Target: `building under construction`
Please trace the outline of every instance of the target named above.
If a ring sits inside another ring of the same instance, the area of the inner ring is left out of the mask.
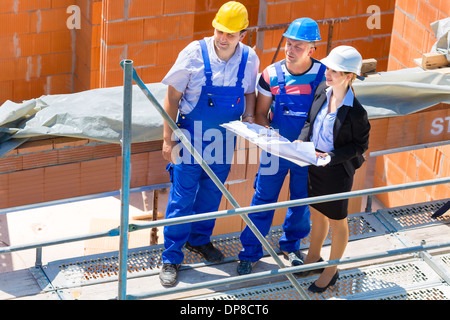
[[[390,299],[394,300],[425,299],[445,300],[450,298],[450,257],[448,205],[450,194],[450,69],[449,64],[450,2],[446,0],[345,0],[241,1],[248,9],[250,24],[244,42],[254,48],[260,59],[260,72],[270,64],[284,58],[284,33],[290,22],[299,17],[310,17],[318,22],[322,40],[316,43],[315,59],[322,59],[337,45],[352,45],[363,55],[365,80],[355,82],[355,92],[368,113],[372,129],[365,163],[357,172],[349,203],[350,242],[343,260],[338,262],[341,273],[340,281],[324,294],[313,294],[297,289],[267,253],[248,279],[235,275],[237,255],[240,249],[239,234],[246,225],[241,216],[252,200],[254,178],[258,168],[258,147],[243,141],[238,142],[235,162],[224,186],[244,211],[237,210],[224,196],[220,206],[213,239],[227,258],[219,265],[207,263],[198,255],[186,252],[179,284],[170,290],[162,287],[158,280],[163,242],[161,234],[170,179],[161,153],[163,119],[140,87],[133,86],[131,139],[129,163],[124,163],[122,108],[124,104],[124,60],[131,61],[136,73],[159,104],[163,104],[166,88],[161,81],[175,61],[179,52],[191,42],[213,34],[211,22],[224,0],[186,0],[181,2],[165,0],[2,0],[0,7],[2,49],[0,55],[0,123],[2,130],[0,145],[0,299],[196,299],[231,300],[264,299]],[[288,184],[285,180],[268,241],[276,251],[289,196]],[[124,173],[129,174],[130,221],[120,216]],[[307,288],[318,276],[296,277],[300,287]],[[305,239],[301,248],[307,250],[309,241]],[[124,261],[122,244],[128,245]]]

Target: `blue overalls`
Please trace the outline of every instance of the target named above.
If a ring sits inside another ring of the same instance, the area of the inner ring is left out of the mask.
[[[310,83],[312,92],[308,95],[295,95],[286,93],[285,84],[285,76],[278,61],[275,65],[280,93],[275,96],[275,103],[271,125],[275,129],[279,130],[280,134],[291,141],[297,139],[303,127],[313,101],[315,89],[323,79],[326,67],[322,64],[314,81]],[[305,198],[307,197],[307,183],[308,167],[301,167],[283,158],[279,158],[279,168],[276,174],[270,175],[261,174],[263,169],[271,166],[270,161],[266,161],[263,157],[275,156],[262,152],[259,170],[256,177],[254,186],[255,190],[251,206],[272,203],[276,203],[286,176],[290,171],[289,187],[291,200]],[[279,240],[280,250],[287,252],[299,250],[301,239],[306,237],[310,231],[310,217],[309,206],[288,207],[283,225],[283,233]],[[239,255],[239,259],[254,262],[262,258],[263,254],[262,245],[250,229],[246,226],[240,237],[243,248]],[[268,234],[273,220],[274,209],[260,212],[248,214],[263,236]]]
[[[178,124],[179,128],[187,130],[191,137],[191,142],[200,154],[206,153],[205,148],[209,153],[211,147],[218,138],[222,146],[210,153],[217,163],[207,163],[223,184],[229,173],[235,145],[235,135],[228,134],[228,138],[233,139],[231,144],[226,141],[227,135],[226,130],[219,125],[233,120],[239,120],[244,111],[244,89],[242,84],[249,51],[247,46],[243,46],[242,58],[239,66],[236,85],[232,87],[221,87],[212,85],[212,74],[207,46],[204,40],[200,40],[206,78],[206,82],[202,89],[199,100],[194,109],[188,114],[178,114]],[[170,163],[167,168],[170,174],[172,184],[169,195],[168,204],[166,211],[166,219],[187,216],[194,214],[217,211],[222,197],[222,193],[201,167],[192,157],[189,161],[174,164]],[[210,242],[210,238],[215,224],[215,219],[196,222],[165,226],[164,231],[164,238],[165,250],[162,254],[163,263],[181,264],[184,258],[182,248],[187,241],[194,246],[204,245]],[[209,129],[214,129],[213,135],[216,139],[210,142],[210,135],[205,140],[205,132]],[[182,155],[185,160],[189,158]]]

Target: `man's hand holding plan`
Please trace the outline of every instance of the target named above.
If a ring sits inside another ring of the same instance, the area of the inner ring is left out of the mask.
[[[275,131],[256,124],[238,121],[233,121],[222,125],[226,129],[246,139],[264,150],[301,166],[307,166],[312,164],[318,166],[326,165],[330,160],[330,155],[325,158],[317,157],[314,146],[312,142],[291,142],[287,139],[281,136]]]

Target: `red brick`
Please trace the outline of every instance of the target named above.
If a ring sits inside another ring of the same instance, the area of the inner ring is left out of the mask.
[[[130,187],[135,188],[133,187],[147,186],[147,177],[149,169],[148,158],[148,153],[142,153],[138,154],[131,154],[131,168]]]
[[[0,2],[0,13],[5,13],[14,12],[14,4],[15,0],[3,0],[1,1]]]
[[[148,161],[149,165],[149,169],[147,175],[147,183],[148,185],[165,183],[169,182],[169,173],[166,171],[167,161],[163,159],[161,151],[155,151],[153,152],[149,152],[149,159]]]
[[[2,26],[0,29],[0,36],[12,36],[15,34],[19,34],[28,33],[30,30],[30,15],[27,13],[5,13],[0,15],[0,21],[2,21]]]
[[[375,1],[371,0],[358,0],[356,4],[357,9],[355,14],[365,14],[370,13],[372,12],[367,12],[367,10],[371,5],[375,5],[379,7],[380,8],[380,12],[384,12],[394,10],[395,5],[395,1],[391,0],[379,0]],[[344,13],[342,16],[346,16]]]
[[[131,45],[128,48],[128,54],[127,58],[133,60],[135,67],[140,66],[152,66],[156,64],[157,43],[143,43],[143,44]]]
[[[172,14],[179,13],[194,12],[196,8],[196,1],[194,0],[185,0],[183,1],[164,1],[164,14]]]
[[[283,3],[279,4],[268,4],[266,16],[266,24],[269,25],[285,23],[289,23],[291,10],[291,4],[289,3]]]
[[[13,90],[13,97],[14,101],[19,101],[31,99],[38,98],[43,95],[47,94],[46,87],[47,79],[44,77],[40,77],[38,78],[32,78],[28,80],[15,80]]]
[[[127,57],[127,50],[125,46],[118,46],[116,47],[112,47],[107,49],[106,54],[106,63],[104,67],[107,71],[118,70],[122,70],[120,66],[120,62],[124,59],[131,57],[130,53],[129,52]],[[129,47],[134,46],[134,45],[130,45]],[[140,45],[136,45],[137,46],[142,46]]]
[[[86,139],[82,139],[67,137],[59,137],[53,139],[52,138],[53,142],[54,149],[58,149],[69,148],[84,146],[88,144],[90,140]]]
[[[348,3],[341,1],[325,1],[324,4],[324,19],[334,18],[339,17],[350,17],[356,15],[357,9],[360,6],[354,5],[349,5]],[[363,9],[363,12],[360,12],[360,14],[365,14],[367,9]]]
[[[44,152],[40,152],[31,154],[27,154],[23,155],[23,170],[38,168],[56,165],[58,161],[58,155],[56,150],[51,150],[53,151]]]
[[[56,9],[44,10],[36,12],[37,17],[36,25],[37,31],[41,32],[54,31],[60,31],[67,30],[67,20],[70,16],[66,11],[67,8],[54,8]]]
[[[391,29],[399,35],[403,37],[404,34],[405,22],[407,18],[407,17],[403,11],[398,9],[396,9],[394,14],[393,29]]]
[[[195,13],[194,24],[194,33],[204,32],[208,32],[209,35],[212,35],[214,28],[213,30],[212,22],[215,16],[215,12],[197,12]]]
[[[20,35],[18,37],[18,47],[20,51],[20,56],[29,56],[47,54],[53,51],[51,46],[52,40],[52,33],[48,32],[46,33],[32,33]]]
[[[437,21],[438,15],[438,9],[428,3],[428,1],[422,0],[420,0],[419,5],[419,9],[417,13],[417,21],[425,28],[431,32],[432,32],[430,25],[430,23]]]
[[[407,18],[405,21],[405,26],[404,39],[409,43],[415,48],[420,51],[423,50],[425,41],[425,29],[416,22],[412,20]]]
[[[366,37],[374,33],[376,29],[369,30],[367,27],[367,17],[364,16],[360,17],[352,17],[346,22],[338,24],[336,29],[337,36],[333,39],[340,40],[359,38]]]
[[[0,105],[1,105],[7,100],[12,100],[13,98],[13,81],[2,81],[4,82],[0,82]]]
[[[440,12],[442,16],[443,17],[439,17],[438,20],[445,18],[450,16],[450,2],[447,0],[440,0],[439,9]]]
[[[94,146],[94,153],[93,155],[94,159],[105,158],[120,156],[121,154],[121,146],[118,144],[101,144]]]
[[[51,46],[52,52],[59,52],[72,51],[72,37],[71,32],[68,28],[68,30],[51,32]]]
[[[43,167],[38,169],[27,170],[15,172],[9,174],[9,185],[8,206],[16,206],[33,203],[38,203],[44,201],[44,171]]]
[[[32,141],[26,142],[17,148],[18,152],[18,154],[25,154],[39,152],[43,152],[53,150],[53,141],[50,139],[46,139],[42,140]]]
[[[62,165],[44,168],[44,193],[45,201],[48,201],[73,197],[80,196],[81,194],[81,185],[80,181],[81,177],[80,169],[81,165],[78,163],[74,164]]]
[[[66,94],[71,93],[74,91],[72,90],[73,84],[73,76],[70,74],[62,74],[58,75],[52,75],[47,78],[47,88],[48,94]]]
[[[108,21],[122,19],[126,18],[125,17],[124,12],[125,0],[105,0],[101,3],[103,3],[103,14],[104,18]],[[81,10],[83,11],[81,12],[87,12],[85,11]]]
[[[130,2],[128,10],[129,19],[130,18],[159,16],[163,14],[164,7],[168,1],[158,0],[135,0]],[[171,1],[174,2],[180,3],[177,1]]]
[[[396,3],[396,7],[398,7],[400,8],[408,14],[414,16],[416,16],[418,8],[418,4],[419,0],[397,0]]]
[[[144,23],[144,40],[164,40],[164,41],[178,38],[182,29],[182,25],[185,29],[189,24],[185,20],[193,22],[192,15],[173,15],[167,16],[154,17],[146,19]],[[187,31],[183,30],[183,34]],[[191,24],[191,29],[193,26]],[[185,18],[188,17],[188,19]]]
[[[52,8],[66,8],[75,3],[76,3],[76,1],[70,0],[52,0]]]
[[[334,4],[328,4],[331,2],[335,3],[337,1],[331,1],[320,0],[316,1],[295,1],[291,3],[291,7],[286,17],[288,17],[287,21],[282,19],[282,16],[278,19],[282,21],[274,23],[288,23],[298,18],[303,17],[307,17],[311,18],[315,20],[320,20],[325,18],[325,13],[328,8],[328,6],[332,6]],[[279,12],[275,14],[278,16],[284,12]]]
[[[390,160],[387,160],[385,169],[386,171],[386,177],[388,184],[393,185],[401,184],[405,182],[405,178],[404,171],[396,164]]]
[[[17,59],[7,59],[5,60],[0,60],[0,70],[2,70],[2,72],[0,72],[0,82],[4,82],[8,80],[14,80],[16,77],[16,63]]]
[[[391,47],[390,54],[391,56],[396,58],[400,63],[404,65],[408,64],[409,54],[409,50],[410,50],[408,42],[406,41],[397,34],[394,32],[392,35],[390,49]]]
[[[5,59],[12,58],[16,57],[17,53],[18,53],[15,47],[15,36],[4,36],[0,37],[0,48],[2,48],[2,50],[0,50],[0,59]]]
[[[58,150],[58,164],[62,164],[92,160],[93,159],[93,155],[94,147],[92,146],[85,146],[81,148],[66,148]]]
[[[64,52],[62,53],[57,53],[45,55],[42,56],[41,65],[41,75],[51,75],[67,73],[72,73],[72,62],[73,57],[71,52]]]
[[[3,175],[3,173],[19,171],[23,169],[23,164],[22,166],[23,161],[23,157],[19,156],[8,156],[10,157],[6,157],[0,158],[0,171]]]
[[[52,0],[19,0],[21,1],[17,1],[17,8],[19,12],[24,11],[29,11],[42,10],[51,8],[52,2]]]
[[[102,22],[102,14],[103,4],[100,0],[99,2],[91,2],[90,13],[90,22],[93,24],[101,24]]]
[[[120,183],[118,176],[118,169],[117,162],[116,158],[107,158],[103,159],[99,159],[91,161],[81,162],[81,190],[83,194],[90,194],[94,193],[105,192],[119,189]]]
[[[105,41],[108,46],[113,45],[122,45],[127,44],[138,43],[142,42],[143,38],[143,31],[144,21],[140,19],[125,21],[114,22],[110,22],[107,26],[106,37]]]

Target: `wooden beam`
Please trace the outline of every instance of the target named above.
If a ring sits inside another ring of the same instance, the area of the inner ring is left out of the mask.
[[[421,65],[423,69],[432,69],[442,67],[450,66],[450,64],[445,55],[441,53],[435,52],[430,52],[432,53],[427,53],[423,54],[422,58],[422,62]]]
[[[361,74],[364,76],[368,75],[367,74],[376,72],[377,62],[377,60],[372,58],[373,59],[364,59],[362,65],[361,70]]]

